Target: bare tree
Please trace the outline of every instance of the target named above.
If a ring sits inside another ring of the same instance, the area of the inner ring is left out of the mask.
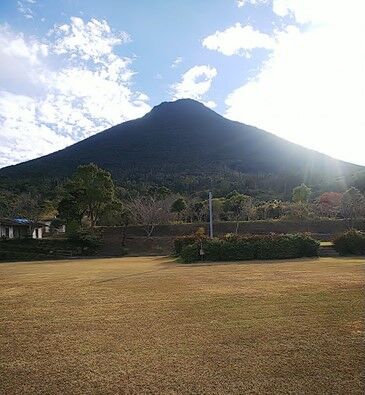
[[[129,202],[128,206],[131,216],[133,220],[136,224],[141,225],[146,233],[147,237],[151,237],[156,226],[165,223],[169,222],[173,215],[170,211],[171,204],[170,199],[159,200],[155,197],[151,196],[144,197],[138,197],[133,200]]]

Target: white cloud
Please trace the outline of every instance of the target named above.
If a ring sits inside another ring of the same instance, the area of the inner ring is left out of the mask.
[[[60,149],[73,142],[72,137],[65,135],[60,135],[40,121],[38,113],[38,106],[37,100],[30,97],[4,92],[0,92],[0,123],[1,127],[0,132],[1,141],[0,152],[0,166],[26,160],[30,158],[30,154],[35,157],[43,155],[55,150]]]
[[[236,0],[237,6],[240,8],[246,5],[247,4],[256,5],[261,3],[265,3],[269,1],[270,0]]]
[[[345,16],[350,16],[352,21],[360,21],[360,16],[356,14],[356,9],[362,14],[364,6],[362,0],[350,0],[345,8],[344,4],[338,1],[328,0],[323,0],[319,1],[315,0],[274,0],[272,1],[274,13],[282,17],[289,15],[293,16],[297,22],[302,24],[307,23],[314,25],[322,24],[329,25],[327,24],[333,25],[342,21]]]
[[[276,41],[270,59],[264,64],[256,77],[232,92],[226,99],[228,117],[269,130],[285,138],[340,158],[364,164],[365,128],[364,112],[365,94],[365,48],[362,41],[365,36],[365,28],[362,17],[365,6],[361,0],[352,0],[349,5],[344,6],[341,2],[309,0],[273,0],[273,10],[280,16],[292,15],[299,24],[306,24],[304,28],[289,26],[276,36]]]
[[[54,47],[55,54],[71,54],[72,57],[77,57],[86,60],[92,59],[95,62],[100,62],[102,57],[112,54],[114,46],[130,41],[130,37],[125,31],[117,34],[113,33],[105,20],[100,21],[94,18],[86,23],[80,18],[76,17],[71,17],[71,23],[55,27],[54,32],[57,38]]]
[[[16,34],[6,25],[0,25],[0,90],[6,90],[10,92],[17,93],[22,95],[37,92],[43,88],[39,85],[40,77],[44,70],[43,63],[47,57],[49,50],[47,44],[31,38],[25,39],[22,34]]]
[[[208,65],[199,65],[191,68],[187,71],[181,76],[181,81],[171,86],[173,99],[189,98],[197,100],[202,100],[203,96],[208,92],[211,87],[212,81],[217,74],[217,70],[215,68]],[[215,107],[215,103],[212,101],[205,103],[211,107]]]
[[[213,109],[214,108],[217,106],[216,102],[212,101],[213,100],[209,100],[205,102],[202,103],[206,106]]]
[[[274,38],[269,35],[254,29],[252,26],[248,25],[244,26],[237,22],[235,25],[230,27],[223,31],[217,31],[203,40],[203,46],[209,49],[218,51],[227,56],[235,55],[244,55],[248,57],[251,56],[251,51],[256,48],[272,49],[275,42]]]
[[[22,34],[15,35],[10,29],[8,25],[0,25],[0,53],[3,59],[6,55],[8,57],[17,59],[22,58],[26,60],[32,65],[40,63],[41,59],[42,58],[48,55],[48,46],[36,40],[25,40],[24,35]]]
[[[175,68],[179,66],[178,65],[182,63],[183,59],[182,57],[177,57],[173,62],[171,65],[171,68]]]
[[[33,39],[25,39],[22,34],[16,34],[7,27],[0,28],[0,80],[1,84],[0,97],[0,167],[37,157],[62,148],[118,123],[141,116],[149,110],[148,97],[144,92],[133,91],[131,81],[135,73],[131,68],[132,60],[115,55],[114,47],[124,42],[125,34],[114,34],[104,20],[100,22],[94,19],[87,23],[77,18],[71,18],[70,24],[56,27],[44,42]]]

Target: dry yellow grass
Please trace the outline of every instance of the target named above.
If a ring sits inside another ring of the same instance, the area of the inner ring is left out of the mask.
[[[145,393],[168,394],[232,394],[359,394],[364,392],[364,260],[336,258],[259,263],[204,265],[179,265],[166,258],[147,257],[112,259],[0,264],[1,351],[0,394],[52,393],[140,394]]]

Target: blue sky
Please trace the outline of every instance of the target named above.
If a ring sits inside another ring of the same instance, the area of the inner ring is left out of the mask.
[[[34,35],[41,38],[56,24],[69,23],[71,17],[77,16],[88,22],[92,19],[105,20],[114,31],[124,31],[131,35],[131,42],[115,48],[117,55],[133,58],[133,70],[138,73],[132,81],[136,89],[147,92],[152,106],[171,99],[169,86],[179,80],[181,73],[198,64],[212,65],[221,71],[217,76],[208,96],[216,102],[218,111],[224,111],[224,100],[227,94],[254,75],[258,67],[258,59],[243,59],[239,57],[226,57],[202,47],[203,39],[218,30],[223,30],[239,21],[246,23],[251,22],[265,30],[272,32],[272,12],[270,6],[259,8],[249,4],[245,7],[238,7],[235,1],[220,0],[198,1],[194,0],[174,1],[159,0],[91,1],[47,1],[37,0],[34,4],[24,0],[20,2],[33,13],[33,18],[25,18],[23,13],[19,12],[19,6],[15,0],[1,2],[1,23],[8,23],[15,31],[22,32],[27,36]],[[264,51],[255,55],[262,61],[269,55]],[[183,58],[176,68],[170,67],[177,58]]]
[[[268,130],[290,140],[339,158],[365,165],[365,156],[362,148],[365,144],[365,124],[363,115],[365,99],[365,52],[362,42],[365,32],[361,17],[364,6],[362,0],[350,0],[345,3],[335,0],[186,0],[93,1],[74,0],[1,0],[0,8],[0,167],[37,157],[62,148],[115,124],[141,116],[153,106],[163,101],[186,97],[197,99],[227,117]]]

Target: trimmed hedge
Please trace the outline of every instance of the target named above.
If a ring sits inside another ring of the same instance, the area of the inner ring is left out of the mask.
[[[365,255],[365,233],[360,231],[354,230],[350,230],[339,236],[335,238],[333,242],[335,250],[341,255]]]
[[[76,254],[74,246],[66,240],[62,239],[27,239],[20,239],[0,240],[0,261],[29,261],[33,260],[56,259],[70,256]]]
[[[189,235],[191,236],[184,236],[178,237],[174,239],[174,249],[175,255],[180,255],[183,248],[187,247],[186,246],[194,244],[197,241],[195,236],[193,235]]]
[[[73,232],[68,239],[50,239],[52,238],[36,239],[29,238],[23,239],[0,239],[0,261],[23,261],[66,258],[72,256],[87,256],[96,254],[101,245],[101,242],[98,236],[90,232],[91,231],[81,229],[81,230]]]
[[[183,262],[186,263],[191,263],[196,262],[200,260],[200,247],[198,243],[194,243],[186,246],[182,249],[180,256]]]
[[[203,242],[204,260],[213,261],[232,261],[262,259],[283,259],[318,256],[318,251],[320,243],[307,235],[303,234],[297,234],[293,235],[271,235],[243,237],[235,236],[225,236],[224,238],[208,239]],[[200,251],[200,243],[193,243],[182,248],[180,255],[183,262],[188,263],[196,262],[201,260]]]

